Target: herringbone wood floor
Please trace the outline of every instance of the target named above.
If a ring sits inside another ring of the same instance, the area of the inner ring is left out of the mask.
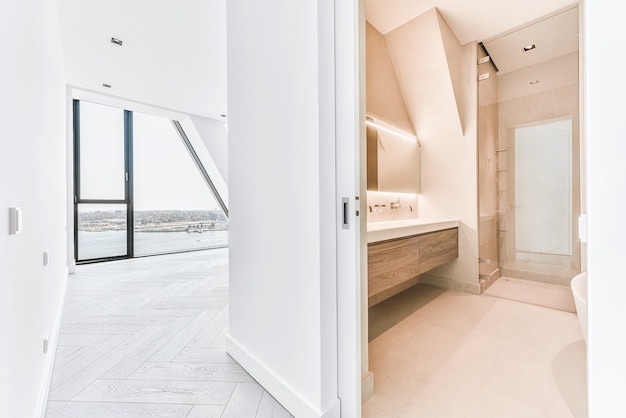
[[[289,413],[260,386],[224,351],[228,322],[228,249],[212,250],[79,266],[76,273],[70,276],[46,413],[46,417],[194,417],[291,417]]]

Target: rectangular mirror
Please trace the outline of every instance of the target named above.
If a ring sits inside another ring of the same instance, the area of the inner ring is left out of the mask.
[[[379,191],[405,193],[420,193],[420,147],[416,137],[409,133],[404,132],[392,126],[368,117],[367,124],[367,189],[371,191]]]

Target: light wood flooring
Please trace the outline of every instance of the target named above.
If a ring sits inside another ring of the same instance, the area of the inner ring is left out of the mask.
[[[79,266],[76,273],[70,276],[46,413],[45,417],[184,417],[188,418],[205,417],[292,417],[289,413],[225,352],[228,317],[228,249],[212,250]]]

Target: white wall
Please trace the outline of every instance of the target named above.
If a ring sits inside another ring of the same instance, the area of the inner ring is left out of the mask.
[[[43,355],[43,339],[48,335],[53,336],[60,317],[60,311],[67,277],[65,235],[66,216],[65,147],[65,88],[56,2],[37,0],[26,2],[2,0],[0,17],[1,55],[0,77],[4,81],[0,98],[0,351],[0,417],[37,417],[47,395],[47,384],[53,361],[54,341],[48,354]],[[23,212],[23,231],[17,235],[9,235],[8,210],[12,206],[20,206]],[[43,251],[50,254],[50,265],[43,266]]]
[[[626,61],[614,58],[626,47],[626,41],[622,32],[607,28],[622,28],[626,5],[608,0],[585,1],[584,37],[585,41],[584,78],[584,107],[587,160],[588,256],[588,367],[589,417],[626,416],[626,406],[623,399],[626,390],[626,339],[623,334],[626,317],[626,305],[624,301],[626,290],[624,259],[626,230],[624,216],[626,212],[626,178],[623,167],[626,145],[624,123],[624,106],[620,103],[626,95]]]
[[[332,28],[334,1],[286,2],[282,1],[230,0],[227,6],[229,121],[230,263],[230,309],[228,351],[280,402],[296,417],[339,416],[339,403],[337,397],[337,325],[335,243],[334,133],[333,46]]]
[[[228,184],[228,135],[227,126],[224,122],[198,116],[191,116],[191,120],[200,136],[208,151],[215,163],[220,173],[226,184]]]

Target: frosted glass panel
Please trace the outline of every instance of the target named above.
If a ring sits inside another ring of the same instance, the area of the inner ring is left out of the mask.
[[[80,101],[80,199],[117,200],[125,199],[124,139],[124,110],[88,102]]]
[[[571,255],[572,194],[571,165],[571,120],[568,120],[515,129],[515,181],[516,215],[516,251],[547,254]]]

